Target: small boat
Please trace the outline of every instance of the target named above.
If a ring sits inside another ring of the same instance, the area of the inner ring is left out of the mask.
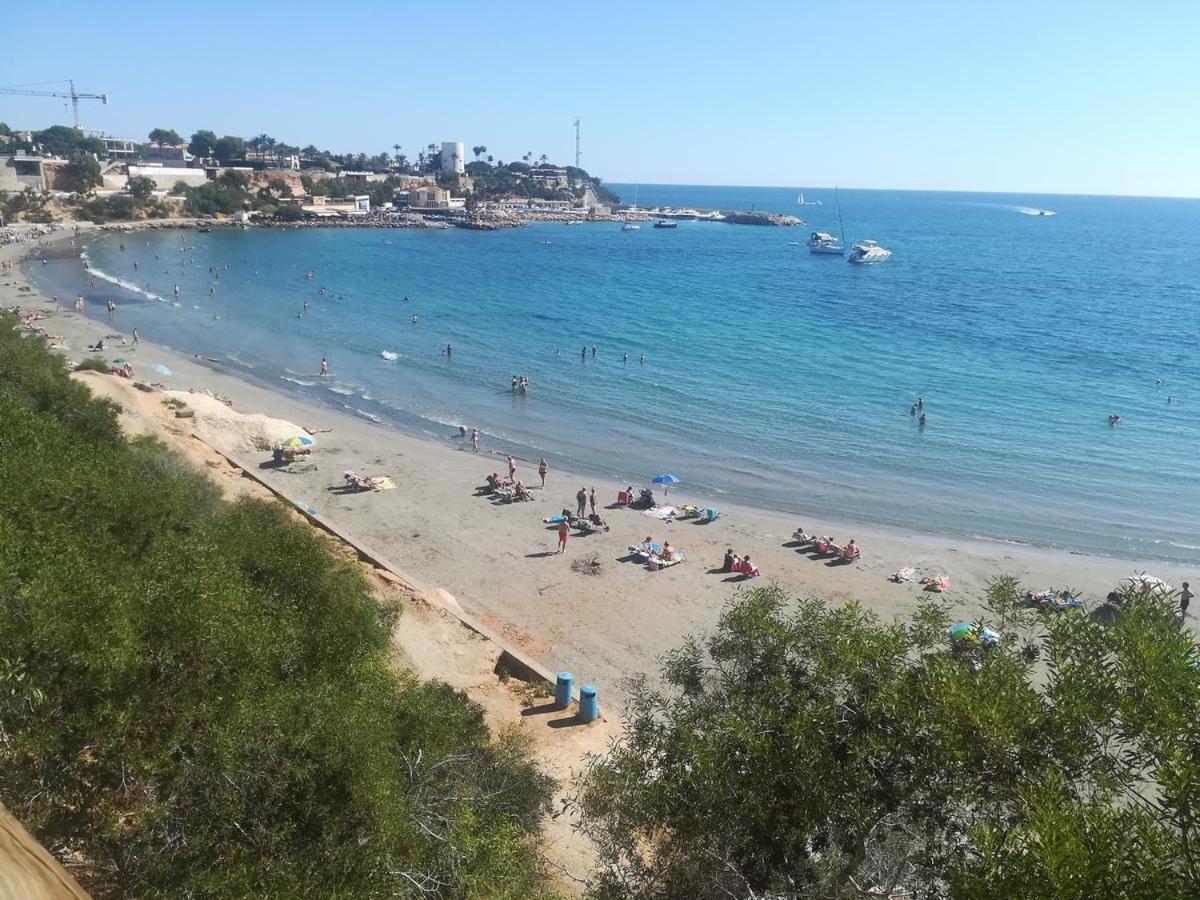
[[[831,234],[817,231],[812,233],[807,243],[810,251],[815,254],[823,254],[844,256],[844,249],[840,242]]]
[[[799,206],[823,206],[822,201],[818,200],[819,201],[806,202],[805,198],[803,193],[800,193],[796,201]]]
[[[664,229],[674,229],[678,227],[678,223],[675,221],[660,219],[654,223],[653,227],[657,229],[659,228]]]
[[[892,255],[890,250],[880,247],[874,240],[865,240],[853,246],[848,262],[856,264],[876,264],[884,262]]]
[[[640,231],[640,225],[629,221],[625,221],[621,227],[621,231],[625,232]]]

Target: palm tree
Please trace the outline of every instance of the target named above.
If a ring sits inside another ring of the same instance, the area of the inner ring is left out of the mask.
[[[394,152],[395,158],[398,165],[401,158],[400,154],[401,146],[398,142],[392,145]]]
[[[489,165],[493,163],[493,156],[489,154],[486,158],[486,160]]]
[[[478,161],[480,156],[487,152],[487,147],[483,145],[477,145],[472,148],[475,156]]]
[[[540,164],[544,166],[547,163],[548,159],[547,155],[543,153],[540,157]]]

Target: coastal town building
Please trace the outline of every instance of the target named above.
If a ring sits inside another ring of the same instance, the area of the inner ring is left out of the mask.
[[[467,203],[467,198],[461,197],[451,197],[450,192],[436,185],[423,185],[408,192],[408,205],[413,209],[466,209]]]
[[[464,174],[465,170],[465,150],[462,142],[444,142],[441,144],[440,165],[442,173]]]
[[[307,214],[322,218],[329,218],[339,216],[353,217],[367,215],[371,210],[369,195],[358,195],[342,198],[331,198],[317,195],[311,198],[309,202],[300,206],[301,210]]]
[[[289,171],[301,171],[301,160],[299,155],[283,155],[267,150],[260,150],[250,149],[246,151],[245,158],[247,162],[260,164],[268,168]]]
[[[530,169],[528,177],[550,188],[565,188],[569,186],[569,180],[566,168],[550,166],[541,166]]]
[[[176,162],[186,165],[190,164],[195,158],[189,151],[186,144],[173,145],[169,144],[152,144],[145,147],[142,159],[160,161],[164,163]]]
[[[105,146],[108,160],[129,161],[139,158],[141,152],[138,143],[132,140],[111,137],[101,132],[87,132],[88,136],[93,137],[101,141]]]
[[[58,169],[67,164],[67,160],[59,158],[29,155],[19,150],[15,155],[0,156],[0,192],[20,192],[29,187],[41,192],[51,189]]]
[[[128,166],[128,177],[146,177],[154,181],[157,190],[170,190],[176,183],[181,181],[189,187],[194,187],[204,184],[208,179],[208,175],[204,169],[176,166],[169,166],[144,163]]]

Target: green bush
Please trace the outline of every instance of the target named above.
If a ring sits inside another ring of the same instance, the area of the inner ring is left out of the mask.
[[[91,357],[84,360],[77,365],[77,370],[93,371],[103,373],[108,373],[110,369],[109,363],[104,359],[100,357]]]
[[[40,344],[17,337],[10,317],[0,324],[0,637],[0,794],[46,846],[75,854],[86,886],[96,895],[153,897],[446,896],[530,897],[544,895],[537,862],[537,837],[551,787],[518,741],[490,739],[479,708],[446,686],[394,673],[389,638],[397,612],[379,606],[358,568],[336,559],[277,503],[221,501],[214,486],[153,441],[123,439],[111,403],[93,398]]]
[[[1003,642],[993,649],[951,652],[947,642],[948,610],[926,602],[908,622],[885,623],[855,603],[832,607],[819,600],[792,601],[776,587],[750,591],[727,609],[713,637],[675,651],[663,664],[666,689],[643,685],[627,711],[627,732],[606,756],[594,759],[579,796],[583,825],[599,849],[600,877],[593,896],[608,898],[844,897],[1181,898],[1200,896],[1193,831],[1200,788],[1200,676],[1196,640],[1179,623],[1167,597],[1127,594],[1120,614],[1091,616],[1075,609],[1045,619],[1019,607],[1022,595],[1012,579],[998,579],[988,594]]]

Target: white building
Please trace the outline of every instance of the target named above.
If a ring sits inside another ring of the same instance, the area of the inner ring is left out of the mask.
[[[442,172],[462,174],[465,172],[465,152],[463,142],[442,142],[441,147],[441,156],[440,167]]]

